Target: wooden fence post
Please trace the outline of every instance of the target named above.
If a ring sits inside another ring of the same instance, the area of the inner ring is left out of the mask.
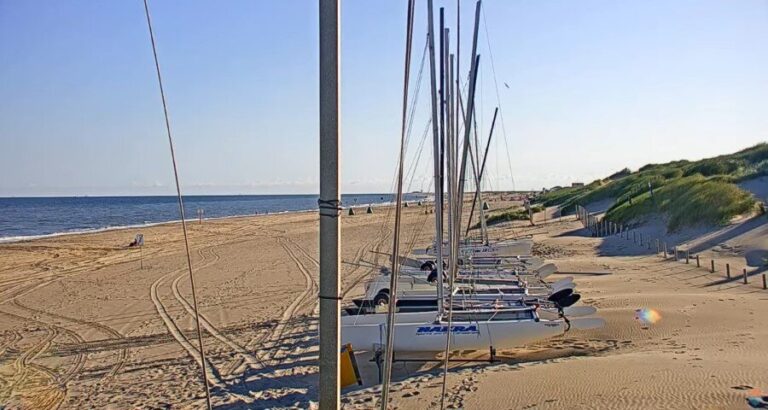
[[[660,252],[660,240],[658,239],[656,239],[656,242],[657,254],[661,253]]]
[[[700,256],[698,255],[696,255],[696,259],[697,267],[700,267]]]
[[[690,250],[686,249],[686,255],[685,260],[686,262],[684,263],[689,264],[689,251]]]
[[[763,272],[762,277],[763,289],[768,289],[768,284],[766,280],[766,274],[764,273]]]
[[[712,260],[711,261],[711,273],[714,273],[715,271],[715,263],[714,259]]]
[[[726,263],[726,274],[728,279],[732,278],[731,277],[730,271],[730,267],[729,263]]]
[[[744,284],[748,284],[747,270],[745,267],[743,270],[743,282]]]
[[[668,259],[668,255],[667,244],[665,241],[664,244],[663,248],[664,254],[663,256],[666,261]]]

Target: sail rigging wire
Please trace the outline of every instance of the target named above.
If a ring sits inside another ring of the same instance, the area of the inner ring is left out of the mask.
[[[418,100],[419,92],[421,85],[428,44],[425,39],[425,44],[421,59],[419,71],[415,85],[415,89],[410,105],[412,107],[416,107]],[[379,238],[388,235],[388,228],[394,207],[388,207],[380,225],[375,238]],[[409,113],[408,126],[406,137],[406,151],[407,153],[410,142],[414,120],[416,114],[415,109],[411,109]],[[397,168],[396,166],[392,176],[389,193],[395,191],[397,178]],[[417,170],[414,168],[405,175],[411,174],[410,178],[406,177],[409,181],[409,191]],[[420,145],[416,157],[414,158],[413,167],[418,165],[423,147]],[[378,260],[380,253],[376,253],[373,265],[378,265]],[[428,119],[426,127],[428,128],[432,119]],[[408,253],[413,250],[413,245],[408,249]],[[373,269],[366,277],[375,272]],[[362,305],[357,311],[362,312]]]
[[[427,135],[428,135],[431,123],[431,120],[428,120],[422,133],[417,151],[410,166],[410,168],[406,174],[406,179],[408,182],[406,190],[409,191],[411,190],[413,184],[413,180],[418,170],[418,167],[421,163],[420,159],[423,153],[423,149],[425,144]]]
[[[389,385],[390,381],[394,355],[394,330],[397,295],[397,281],[400,262],[399,249],[401,214],[404,163],[405,159],[405,142],[407,130],[408,114],[408,92],[410,72],[410,66],[413,32],[414,6],[415,0],[408,0],[407,12],[406,43],[404,70],[402,118],[400,152],[398,168],[397,195],[396,204],[392,259],[392,269],[390,281],[390,300],[388,305],[387,322],[387,343],[385,347],[384,375],[382,384],[381,409],[386,410],[388,406]]]
[[[149,30],[150,38],[160,94],[163,108],[166,130],[168,139],[178,201],[181,224],[183,233],[188,270],[193,302],[193,309],[195,313],[195,320],[199,346],[199,351],[201,359],[201,367],[202,377],[205,388],[207,409],[212,409],[210,390],[205,363],[206,361],[202,337],[195,285],[190,250],[189,242],[184,210],[183,199],[180,186],[177,163],[175,156],[173,140],[170,125],[169,117],[157,52],[155,39],[148,4],[148,0],[143,0],[147,24]]]
[[[459,227],[461,224],[461,220],[466,172],[468,164],[467,158],[470,141],[470,135],[475,105],[475,95],[477,83],[477,75],[480,57],[477,53],[477,42],[480,12],[481,8],[481,0],[476,3],[470,69],[470,81],[466,112],[464,132],[461,145],[461,160],[458,164],[458,169],[453,170],[459,172],[455,208]],[[460,229],[456,229],[453,233],[453,244],[451,257],[449,281],[450,287],[448,309],[448,323],[445,346],[441,395],[441,409],[444,405],[449,361],[449,355],[453,314],[453,292],[454,278],[457,271],[457,265],[459,249]]]
[[[514,175],[513,175],[511,158],[505,125],[497,78],[491,45],[486,16],[483,8],[482,12],[485,34],[491,65],[494,82],[495,92],[497,100],[497,104],[499,108],[499,112],[504,143],[505,145],[506,153],[512,186],[512,190],[515,191],[515,186]]]

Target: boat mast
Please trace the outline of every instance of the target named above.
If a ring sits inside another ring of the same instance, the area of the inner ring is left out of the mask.
[[[443,312],[443,250],[442,246],[443,230],[443,194],[441,172],[442,169],[441,162],[442,157],[440,139],[438,127],[439,123],[437,101],[438,103],[435,53],[434,42],[433,0],[428,0],[428,43],[430,63],[431,91],[432,124],[433,138],[434,171],[435,187],[435,217],[437,269],[437,279],[438,283],[437,296],[438,311]]]
[[[454,196],[452,173],[453,165],[452,144],[450,135],[446,135],[445,119],[446,113],[446,96],[445,47],[445,28],[444,7],[439,8],[439,73],[440,121],[440,135],[441,143],[445,151],[445,163],[447,171],[446,185],[447,195],[447,210],[448,246],[452,255],[453,250],[452,241],[453,233],[455,229],[459,228],[454,226],[453,211],[452,205]],[[442,286],[442,281],[437,283]]]
[[[388,406],[389,382],[391,378],[391,374],[394,356],[394,333],[395,315],[397,304],[397,282],[401,259],[399,254],[402,211],[404,169],[408,107],[408,96],[413,23],[414,7],[415,0],[408,0],[408,13],[407,18],[403,89],[402,115],[400,147],[397,177],[395,219],[395,223],[393,235],[392,268],[390,280],[390,298],[388,306],[387,323],[387,339],[385,349],[384,376],[383,374],[381,409],[386,410]]]
[[[481,228],[484,232],[485,240],[489,241],[487,230],[487,224],[486,226],[482,206],[482,193],[479,188],[475,193],[475,200],[473,200],[469,217],[469,221],[465,235],[469,235],[469,231],[471,226],[471,222],[476,204],[480,207],[480,212]],[[491,126],[483,157],[482,163],[480,166],[477,180],[482,181],[482,175],[483,177],[491,141],[499,109],[496,107],[491,125]]]
[[[319,358],[320,377],[319,384],[319,403],[321,409],[339,409],[340,377],[339,356],[340,346],[339,299],[339,260],[340,226],[339,221],[340,209],[339,176],[339,138],[340,134],[339,113],[339,60],[339,0],[319,0],[319,98],[320,166],[319,229],[319,269],[320,273],[319,294],[320,315],[319,332],[320,343]]]
[[[459,178],[458,194],[459,200],[457,204],[458,208],[458,213],[460,216],[463,203],[462,199],[464,191],[464,185],[465,181],[467,157],[470,140],[470,136],[472,120],[472,116],[474,111],[474,103],[477,77],[477,71],[480,59],[477,53],[477,42],[479,23],[481,0],[478,0],[476,4],[474,30],[473,35],[472,56],[470,72],[470,84],[467,104],[462,153],[462,157],[459,170],[460,173]]]

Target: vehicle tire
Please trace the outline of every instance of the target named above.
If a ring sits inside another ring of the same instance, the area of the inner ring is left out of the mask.
[[[438,271],[434,270],[428,275],[427,280],[430,283],[435,283],[437,280],[437,272]]]
[[[373,301],[375,306],[388,305],[390,300],[388,291],[384,290],[382,290],[375,296]]]
[[[438,275],[437,270],[434,270],[428,275],[427,280],[430,283],[436,283]],[[443,280],[447,280],[447,276],[445,272],[443,272]]]

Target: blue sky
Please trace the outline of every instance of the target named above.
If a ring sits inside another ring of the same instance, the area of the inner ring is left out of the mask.
[[[740,149],[768,138],[768,4],[764,1],[540,1],[486,0],[480,34],[481,65],[478,98],[481,134],[487,135],[493,109],[500,100],[503,117],[489,159],[489,188],[526,189],[595,179],[623,168],[682,158],[695,159]],[[142,1],[0,1],[0,196],[30,195],[173,194],[171,167]],[[314,193],[318,190],[317,47],[317,2],[308,0],[258,1],[152,1],[152,11],[184,190],[188,193]],[[399,140],[406,1],[346,1],[342,11],[342,182],[344,192],[390,191]],[[408,159],[419,164],[410,189],[429,189],[429,143],[418,162],[414,158],[427,120],[427,80],[422,81]],[[426,1],[418,0],[412,76],[415,80],[425,39]],[[462,70],[466,76],[473,2],[462,2]],[[455,1],[434,3],[447,6],[449,25],[455,33]],[[513,160],[508,164],[504,134]]]

